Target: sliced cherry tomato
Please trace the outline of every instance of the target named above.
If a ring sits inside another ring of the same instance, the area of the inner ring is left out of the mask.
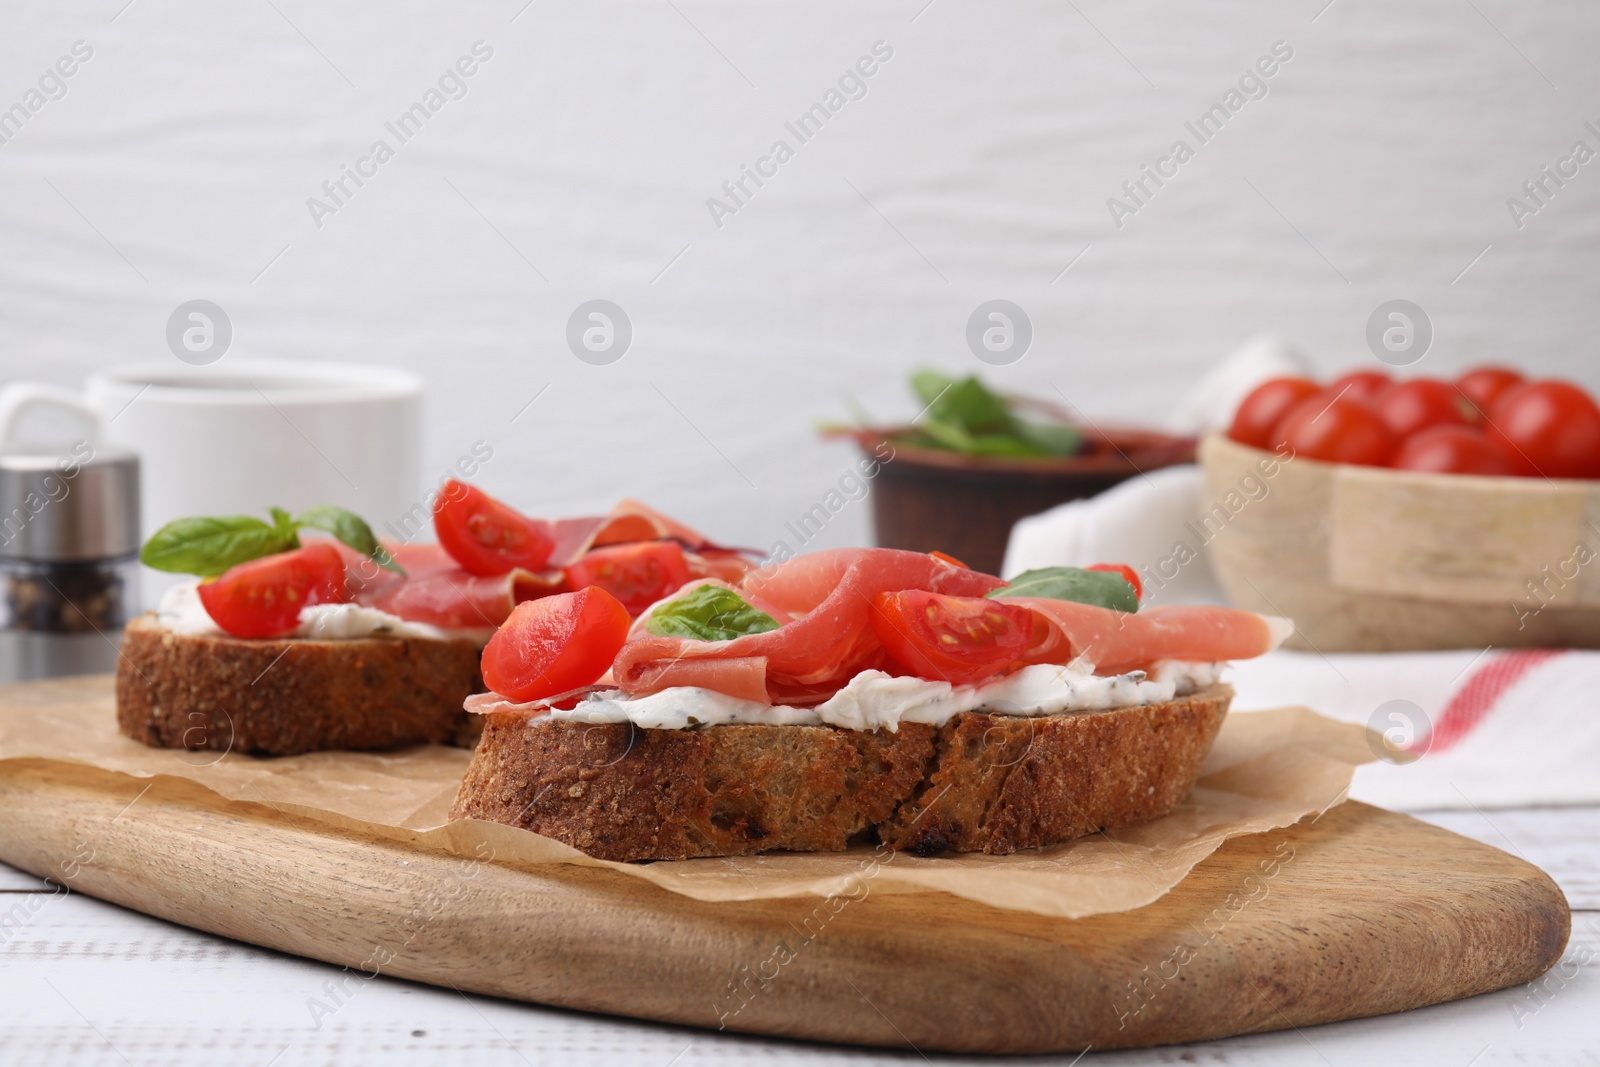
[[[944,562],[963,569],[970,569],[966,564],[950,555],[938,550],[935,550],[928,553],[933,557]]]
[[[265,638],[285,635],[297,629],[302,608],[315,604],[348,601],[345,564],[339,552],[329,544],[321,543],[239,564],[213,580],[202,582],[197,593],[210,618],[226,633],[241,638]]]
[[[1227,436],[1240,443],[1263,449],[1268,448],[1273,428],[1294,404],[1320,391],[1320,387],[1309,379],[1297,377],[1272,378],[1258,386],[1240,403]]]
[[[566,568],[567,583],[574,589],[596,586],[606,591],[622,603],[630,615],[636,616],[658,600],[676,590],[689,580],[689,568],[682,549],[675,541],[651,541],[594,549]]]
[[[1087,570],[1114,573],[1124,578],[1132,587],[1136,597],[1142,598],[1142,583],[1136,572],[1131,566],[1123,564],[1097,563],[1086,568]]]
[[[921,678],[947,681],[955,685],[972,684],[997,673],[1018,660],[1027,651],[1032,639],[1034,617],[1027,608],[987,598],[957,597],[922,591],[909,590],[876,595],[870,615],[872,627],[893,662]]]
[[[1375,401],[1375,407],[1391,429],[1402,439],[1431,426],[1466,424],[1476,416],[1476,409],[1454,384],[1434,379],[1418,378],[1395,383]]]
[[[1489,425],[1489,434],[1508,446],[1526,473],[1553,478],[1600,479],[1600,408],[1582,388],[1557,379],[1522,383],[1505,391],[1493,404]]]
[[[1507,476],[1521,474],[1521,466],[1505,446],[1475,426],[1457,425],[1441,425],[1425,429],[1407,438],[1402,444],[1391,465],[1398,469],[1443,473]]]
[[[606,673],[626,640],[631,622],[628,612],[612,595],[592,586],[574,593],[560,594],[520,603],[490,640],[482,656],[482,674],[485,684],[494,692],[518,702],[539,700],[594,684]]]
[[[1375,400],[1393,384],[1393,380],[1383,372],[1367,370],[1351,372],[1333,380],[1326,388],[1330,395],[1342,395],[1370,402]]]
[[[530,518],[476,488],[452,479],[443,484],[434,507],[434,526],[439,542],[461,567],[474,575],[487,576],[507,573],[516,568],[537,571],[543,569],[554,546],[550,523]]]
[[[1397,437],[1370,403],[1346,394],[1340,397],[1331,385],[1324,393],[1302,400],[1285,415],[1273,432],[1273,449],[1291,448],[1296,456],[1327,462],[1382,466],[1389,462],[1399,443]]]
[[[1489,412],[1495,400],[1508,389],[1524,381],[1522,375],[1508,368],[1493,366],[1485,366],[1471,370],[1456,380],[1455,384],[1459,391],[1480,411],[1480,416]]]

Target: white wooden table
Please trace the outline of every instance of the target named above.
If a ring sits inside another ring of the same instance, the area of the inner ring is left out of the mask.
[[[388,978],[365,982],[331,1015],[316,1019],[307,1003],[315,997],[328,1003],[338,969],[193,931],[76,894],[63,894],[28,875],[0,865],[0,1064],[144,1065],[453,1064],[615,1064],[680,1067],[711,1063],[819,1064],[969,1062],[942,1056],[818,1046],[710,1033],[469,996]],[[1481,1067],[1503,1063],[1598,1063],[1600,1049],[1600,808],[1428,813],[1427,819],[1542,865],[1562,885],[1574,910],[1574,935],[1564,958],[1536,992],[1527,986],[1399,1015],[1181,1047],[1092,1055],[1083,1062],[1353,1065],[1392,1063]],[[1071,1055],[995,1062],[1071,1064]]]

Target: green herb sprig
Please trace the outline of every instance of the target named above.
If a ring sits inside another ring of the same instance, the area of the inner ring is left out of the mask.
[[[708,641],[727,641],[743,636],[775,630],[781,625],[771,616],[751,606],[733,591],[715,585],[701,585],[687,594],[657,608],[651,615],[645,627],[648,632],[660,636],[672,636]]]
[[[1121,575],[1105,571],[1095,571],[1073,567],[1050,567],[1026,571],[1020,574],[1009,584],[986,594],[990,598],[1035,597],[1071,601],[1132,613],[1139,610],[1139,598],[1132,585]]]
[[[922,370],[912,374],[911,387],[926,407],[923,416],[915,425],[933,446],[970,455],[1026,457],[1055,457],[1075,454],[1082,445],[1082,434],[1072,425],[1031,421],[1018,416],[1014,402],[991,391],[976,376],[956,379],[932,370]]]
[[[240,563],[301,548],[300,529],[321,529],[389,571],[402,575],[406,573],[380,543],[365,520],[349,510],[332,506],[317,506],[294,516],[280,507],[269,508],[270,522],[251,516],[199,517],[183,518],[167,523],[147,540],[140,552],[140,561],[156,570],[216,578]]]

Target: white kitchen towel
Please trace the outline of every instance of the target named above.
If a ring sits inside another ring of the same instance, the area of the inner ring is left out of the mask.
[[[1197,466],[1179,466],[1142,474],[1093,498],[1067,503],[1015,524],[1001,573],[1008,578],[1030,568],[1061,565],[1080,566],[1101,562],[1128,562],[1144,577],[1147,597],[1154,603],[1228,602],[1210,569],[1206,540],[1196,532],[1205,507],[1203,481]],[[1198,382],[1165,422],[1170,431],[1197,435],[1229,425],[1234,409],[1257,384],[1272,377],[1310,373],[1307,359],[1282,339],[1266,336],[1252,339]]]
[[[1182,465],[1145,473],[1091,498],[1069,502],[1041,514],[1022,519],[1013,527],[1001,573],[1009,579],[1028,569],[1053,566],[1085,566],[1100,562],[1127,563],[1141,575],[1146,599],[1151,603],[1228,603],[1212,571],[1206,539],[1197,533],[1204,500],[1203,478],[1197,465]]]
[[[1251,339],[1205,374],[1186,394],[1165,420],[1165,427],[1169,432],[1195,436],[1227,428],[1236,409],[1254,387],[1270,378],[1288,376],[1314,376],[1314,367],[1303,353],[1284,339],[1268,334]]]
[[[1393,753],[1378,745],[1388,758],[1357,770],[1351,797],[1397,810],[1476,809],[1553,805],[1600,804],[1600,775],[1596,768],[1600,739],[1600,652],[1573,650],[1488,650],[1324,655],[1283,650],[1234,665],[1232,679],[1238,692],[1233,710],[1244,712],[1292,704],[1306,705],[1326,715],[1371,726],[1416,758],[1410,762],[1395,762]]]

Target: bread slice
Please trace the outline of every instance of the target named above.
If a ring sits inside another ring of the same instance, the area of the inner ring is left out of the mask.
[[[118,728],[128,737],[154,747],[222,750],[273,756],[336,749],[374,749],[429,742],[472,745],[481,726],[461,708],[466,697],[483,689],[479,672],[480,652],[474,641],[390,637],[343,640],[278,639],[260,640],[178,634],[161,626],[152,614],[131,621],[124,632],[116,679]]]
[[[687,730],[644,729],[627,724],[588,724],[505,712],[490,714],[450,818],[478,818],[521,827],[558,839],[596,858],[623,861],[743,855],[771,850],[836,851],[869,839],[926,856],[946,850],[1005,854],[1069,840],[1098,830],[1144,822],[1167,813],[1190,791],[1224,719],[1234,691],[1220,683],[1166,703],[1082,714],[1028,717],[963,713],[941,727],[903,722],[897,732],[849,730],[827,726],[719,725]]]

